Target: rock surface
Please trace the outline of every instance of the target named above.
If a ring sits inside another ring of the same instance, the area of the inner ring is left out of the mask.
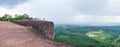
[[[29,28],[16,24],[9,22],[0,21],[0,47],[73,47],[71,46],[70,46],[62,44],[55,42],[54,41],[44,37],[43,35],[42,37],[42,34],[38,36],[37,34],[32,31],[37,31],[37,30]]]

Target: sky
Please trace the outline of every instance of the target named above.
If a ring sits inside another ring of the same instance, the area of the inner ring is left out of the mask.
[[[80,23],[85,24],[95,24],[95,25],[99,24],[103,25],[101,24],[107,24],[120,23],[120,0],[11,0],[13,1],[9,0],[0,0],[0,15],[4,15],[5,13],[13,15],[16,14],[22,14],[26,13],[31,16],[34,17],[42,19],[45,18],[47,20],[52,21],[57,24],[82,24]]]

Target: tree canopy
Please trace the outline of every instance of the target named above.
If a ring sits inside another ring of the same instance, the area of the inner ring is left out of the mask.
[[[27,14],[19,15],[17,14],[13,15],[5,14],[2,16],[0,16],[0,21],[6,21],[19,20],[30,20],[34,18],[31,17]]]

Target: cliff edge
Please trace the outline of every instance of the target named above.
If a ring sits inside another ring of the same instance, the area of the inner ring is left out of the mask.
[[[20,25],[10,22],[8,22],[0,21],[0,47],[73,47],[71,46],[70,46],[58,43],[53,41],[53,40],[46,37],[44,37],[43,33],[37,33],[40,29],[39,30],[31,27],[28,27]]]

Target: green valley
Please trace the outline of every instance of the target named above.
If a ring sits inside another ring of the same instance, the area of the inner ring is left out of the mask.
[[[120,47],[120,36],[119,35],[120,31],[119,27],[120,29],[120,26],[87,26],[73,25],[55,25],[55,41],[66,44],[72,45],[78,47]]]

